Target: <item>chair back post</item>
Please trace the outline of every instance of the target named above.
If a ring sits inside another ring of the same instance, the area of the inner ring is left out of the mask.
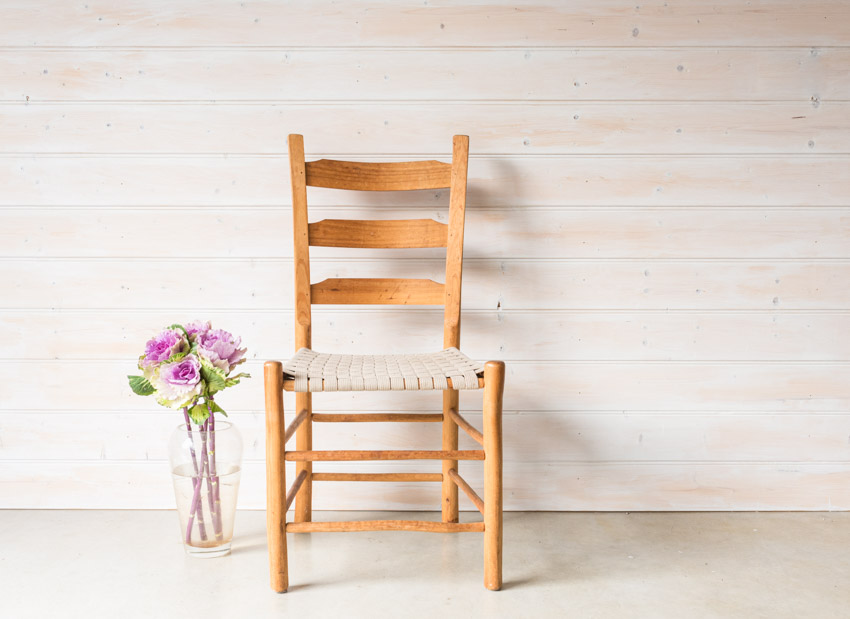
[[[303,135],[292,134],[288,136],[289,147],[293,216],[294,255],[295,315],[295,349],[311,348],[311,292],[309,254],[309,242],[306,179],[306,170]]]
[[[456,135],[453,139],[453,148],[451,178],[447,250],[446,255],[445,294],[444,311],[444,348],[454,347],[460,348],[460,322],[464,224],[465,218],[469,141],[468,136]]]

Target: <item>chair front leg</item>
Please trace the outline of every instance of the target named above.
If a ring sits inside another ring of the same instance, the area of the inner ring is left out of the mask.
[[[500,361],[488,361],[485,366],[484,374],[483,419],[483,436],[485,457],[484,466],[485,487],[484,500],[484,586],[490,590],[499,590],[502,585],[503,496],[502,463],[502,406],[505,372],[505,364]]]
[[[285,432],[283,400],[283,380],[282,363],[275,361],[269,361],[264,364],[264,378],[266,413],[266,452],[267,486],[267,530],[269,551],[271,588],[278,592],[285,592],[288,588],[288,577],[286,527]]]

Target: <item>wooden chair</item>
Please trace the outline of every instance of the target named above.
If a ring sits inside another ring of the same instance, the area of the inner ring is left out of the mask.
[[[295,287],[295,357],[286,364],[274,360],[264,363],[267,436],[267,519],[272,589],[283,593],[288,587],[286,532],[404,530],[442,532],[484,532],[484,585],[497,591],[502,585],[502,400],[505,363],[495,360],[479,366],[459,352],[462,258],[467,176],[468,136],[454,136],[452,164],[435,161],[368,163],[327,160],[306,162],[302,135],[289,135],[289,146],[293,208]],[[311,351],[311,304],[389,304],[444,305],[444,351],[423,355],[368,356],[326,355]],[[442,483],[442,522],[390,520],[337,522],[311,522],[312,483],[316,481],[430,481]],[[394,221],[330,220],[308,223],[307,186],[352,190],[387,191],[450,188],[449,224],[426,219]],[[446,247],[446,284],[423,279],[330,279],[310,284],[309,246],[365,248],[401,248]],[[386,450],[313,451],[312,422],[366,422],[441,422],[443,449],[434,451]],[[443,391],[443,414],[366,413],[362,414],[312,414],[312,391],[413,390],[438,389]],[[313,461],[442,460],[442,473],[314,473]],[[483,433],[471,426],[458,412],[458,389],[483,388]],[[483,460],[485,477],[483,501],[457,471],[460,460]],[[458,523],[458,488],[462,488],[483,515],[483,522]],[[296,391],[296,417],[285,429],[282,391]],[[483,446],[481,450],[458,450],[458,426]],[[293,486],[285,491],[285,461],[297,462]],[[286,523],[286,512],[295,499],[294,522]],[[286,451],[286,443],[296,435],[296,451]]]

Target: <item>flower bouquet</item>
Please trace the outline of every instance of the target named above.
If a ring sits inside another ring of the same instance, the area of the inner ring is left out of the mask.
[[[213,329],[210,323],[195,321],[185,325],[173,324],[148,341],[138,363],[142,375],[127,376],[133,393],[144,396],[154,395],[158,403],[171,409],[182,410],[184,423],[175,430],[169,444],[169,454],[184,546],[189,554],[204,556],[219,556],[229,553],[241,465],[242,438],[233,425],[223,421],[216,427],[215,413],[227,416],[226,412],[215,402],[214,395],[250,376],[245,373],[232,374],[233,368],[244,362],[246,349],[240,347],[241,339],[224,330]]]

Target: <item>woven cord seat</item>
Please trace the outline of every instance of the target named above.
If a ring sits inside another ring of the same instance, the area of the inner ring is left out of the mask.
[[[389,355],[348,355],[320,353],[307,348],[301,348],[283,367],[285,377],[294,379],[294,392],[379,391],[468,389],[479,389],[479,377],[483,372],[484,366],[474,361],[455,348],[449,348],[436,353]]]

